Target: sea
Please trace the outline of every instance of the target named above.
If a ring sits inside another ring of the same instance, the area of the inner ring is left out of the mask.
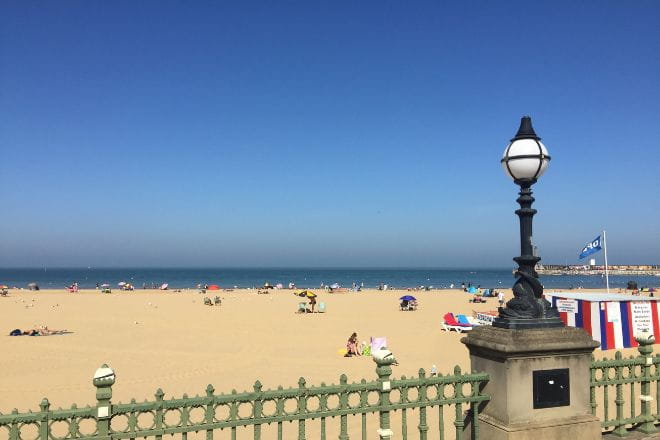
[[[273,285],[281,284],[285,287],[292,283],[301,288],[317,288],[323,285],[337,284],[350,288],[354,284],[368,288],[375,288],[384,285],[395,288],[417,288],[422,286],[437,289],[458,288],[462,283],[487,288],[509,288],[515,281],[512,268],[437,268],[405,268],[400,269],[386,268],[0,268],[0,283],[13,287],[24,288],[30,283],[37,283],[41,289],[54,289],[63,288],[77,282],[81,288],[92,288],[105,283],[116,286],[121,282],[131,283],[135,288],[154,288],[166,283],[172,288],[194,288],[201,284],[216,284],[223,288],[253,288],[262,286],[266,283]],[[545,288],[561,289],[582,288],[605,289],[605,277],[598,275],[550,275],[539,277]],[[652,276],[626,275],[628,276],[609,276],[610,288],[625,288],[629,281],[636,281],[639,287],[660,285],[660,277]]]

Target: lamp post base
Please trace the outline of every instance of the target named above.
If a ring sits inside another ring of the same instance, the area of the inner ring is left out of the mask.
[[[559,317],[543,318],[508,318],[496,317],[493,322],[493,327],[505,329],[522,329],[545,328],[549,328],[564,327],[564,324]]]

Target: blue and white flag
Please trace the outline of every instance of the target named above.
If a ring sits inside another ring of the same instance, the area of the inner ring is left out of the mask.
[[[580,256],[579,254],[579,259],[582,259],[586,257],[591,254],[592,254],[601,250],[601,239],[600,234],[599,236],[595,238],[595,239],[588,243],[586,245],[582,250]]]

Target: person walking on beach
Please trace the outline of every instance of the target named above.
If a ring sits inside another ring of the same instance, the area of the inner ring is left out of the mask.
[[[498,294],[498,299],[499,307],[503,307],[504,303],[504,294],[501,290]]]

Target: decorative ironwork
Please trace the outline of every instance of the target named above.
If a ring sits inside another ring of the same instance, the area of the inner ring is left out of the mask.
[[[600,417],[603,430],[622,437],[627,435],[632,431],[638,431],[647,434],[657,432],[656,423],[660,421],[660,404],[657,400],[660,396],[660,356],[652,355],[653,347],[653,340],[642,338],[636,338],[639,344],[638,349],[640,355],[624,358],[620,351],[616,351],[614,359],[605,358],[592,362],[590,380],[591,384],[590,395],[592,414]],[[611,404],[614,404],[615,415],[611,413]],[[655,382],[655,393],[651,391]],[[613,389],[614,395],[609,394]]]
[[[309,421],[320,421],[320,439],[327,439],[327,421],[339,417],[339,440],[347,440],[355,432],[361,432],[361,438],[366,438],[367,418],[368,414],[378,414],[380,425],[379,434],[381,439],[391,438],[390,413],[397,412],[401,417],[401,437],[407,439],[412,409],[419,413],[416,428],[420,439],[426,439],[429,430],[427,409],[438,408],[440,438],[445,438],[444,417],[452,406],[455,417],[455,438],[461,440],[466,423],[471,425],[472,438],[478,438],[478,408],[490,399],[481,392],[489,377],[483,373],[463,374],[458,366],[451,375],[427,377],[424,370],[420,369],[417,377],[392,378],[390,364],[394,359],[376,360],[378,380],[349,383],[347,375],[340,375],[339,384],[308,386],[304,378],[300,378],[297,387],[264,390],[260,382],[256,381],[251,391],[216,394],[213,386],[209,385],[202,396],[166,400],[164,391],[158,388],[152,401],[121,403],[111,403],[114,374],[94,378],[94,384],[97,388],[97,406],[79,409],[74,405],[68,410],[52,410],[46,398],[41,403],[39,412],[0,414],[0,439],[21,440],[26,438],[22,431],[32,428],[37,434],[28,436],[34,440],[116,440],[146,437],[162,440],[163,436],[176,435],[185,440],[190,432],[206,432],[206,440],[213,440],[217,431],[229,431],[232,440],[240,428],[252,427],[254,439],[261,439],[263,425],[277,424],[277,439],[283,439],[283,423],[297,423],[299,440],[305,440]],[[349,416],[358,416],[359,426],[349,431]],[[107,373],[108,367],[104,365],[99,371]],[[89,426],[81,430],[81,422]]]

